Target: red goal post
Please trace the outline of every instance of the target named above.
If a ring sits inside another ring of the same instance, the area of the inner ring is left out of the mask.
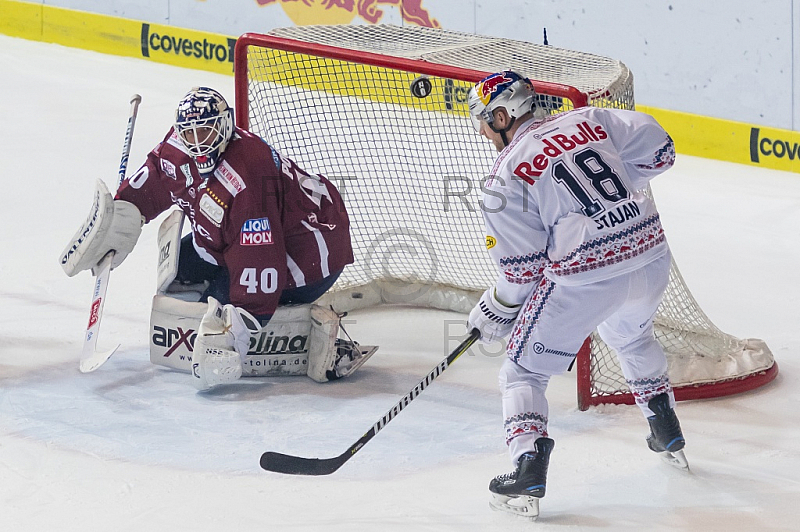
[[[511,67],[532,79],[541,105],[551,114],[587,105],[634,109],[633,76],[623,63],[608,58],[524,42],[428,28],[379,25],[375,26],[312,26],[280,28],[267,35],[248,33],[238,39],[235,52],[236,124],[255,133],[308,170],[339,179],[350,217],[356,263],[347,268],[325,300],[341,311],[384,303],[398,303],[468,312],[484,289],[494,283],[497,273],[485,250],[481,210],[468,208],[479,203],[477,183],[489,170],[496,154],[490,143],[475,133],[467,117],[465,90],[490,73]],[[656,319],[656,336],[667,354],[670,374],[678,400],[716,397],[751,390],[773,380],[779,370],[767,345],[762,340],[737,338],[718,329],[699,308],[673,261],[669,285]],[[586,341],[577,358],[578,403],[581,410],[597,404],[634,404],[613,352],[595,334]],[[423,75],[430,81],[430,95],[413,96],[409,86]],[[467,208],[449,208],[448,185],[464,185],[456,196]]]

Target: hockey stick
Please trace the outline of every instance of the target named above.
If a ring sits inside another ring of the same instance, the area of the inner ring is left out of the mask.
[[[79,368],[81,372],[86,373],[94,371],[107,361],[117,349],[119,345],[108,351],[97,351],[96,346],[100,323],[102,315],[114,251],[109,251],[92,270],[96,277],[88,325]],[[131,99],[131,106],[123,148],[119,171],[118,187],[125,177],[135,123],[141,98],[139,94],[134,94]]]
[[[327,475],[336,471],[368,442],[387,424],[397,415],[435,379],[478,340],[480,333],[478,329],[473,329],[465,340],[448,356],[441,362],[358,440],[339,456],[326,459],[306,458],[273,452],[266,452],[261,456],[260,463],[261,467],[266,470],[280,473],[298,475]]]

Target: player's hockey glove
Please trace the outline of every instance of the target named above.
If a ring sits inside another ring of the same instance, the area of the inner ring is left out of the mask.
[[[478,328],[481,333],[481,341],[486,343],[505,337],[511,332],[521,306],[510,307],[500,302],[496,297],[495,288],[491,286],[482,296],[480,300],[470,313],[468,321],[468,330]]]
[[[198,390],[206,390],[215,386],[234,382],[242,376],[242,359],[249,350],[250,337],[259,322],[249,313],[230,304],[222,306],[215,298],[209,297],[208,309],[201,322],[194,345],[192,365],[192,381]],[[245,319],[251,324],[249,328],[245,323]]]

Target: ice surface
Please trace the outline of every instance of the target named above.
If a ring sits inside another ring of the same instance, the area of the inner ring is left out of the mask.
[[[321,478],[291,477],[261,471],[257,459],[266,449],[318,458],[339,455],[459,343],[461,314],[405,308],[383,308],[350,314],[349,334],[363,343],[381,345],[379,352],[352,378],[320,386],[305,378],[250,379],[208,394],[197,394],[185,375],[151,365],[146,354],[150,300],[155,288],[155,223],[145,228],[136,251],[111,276],[98,348],[123,345],[107,364],[92,374],[80,374],[78,366],[93,282],[88,273],[67,279],[56,258],[88,212],[96,178],[114,187],[131,94],[143,95],[129,166],[134,169],[168,129],[177,100],[193,85],[211,85],[233,98],[233,78],[0,36],[0,153],[5,230],[0,245],[0,531],[278,530],[383,531],[604,530],[794,530],[800,493],[800,339],[798,332],[800,184],[798,175],[680,156],[675,167],[652,184],[670,242],[688,285],[709,317],[727,333],[767,340],[782,370],[777,380],[764,389],[734,397],[678,405],[693,473],[685,475],[662,463],[644,444],[647,426],[636,407],[612,406],[577,411],[574,375],[553,378],[549,391],[552,437],[557,441],[541,515],[537,523],[489,511],[487,485],[492,476],[511,470],[505,449],[496,374],[503,356],[475,349],[460,359],[337,473]]]

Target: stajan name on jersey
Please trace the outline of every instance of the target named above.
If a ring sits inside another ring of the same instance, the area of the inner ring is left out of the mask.
[[[639,216],[640,212],[639,206],[634,202],[630,201],[618,207],[593,219],[597,225],[597,229],[612,228],[618,225],[636,217]]]

